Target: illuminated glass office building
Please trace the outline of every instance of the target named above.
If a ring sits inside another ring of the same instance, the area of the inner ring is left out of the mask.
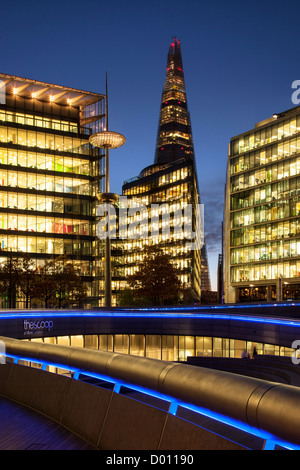
[[[99,284],[96,280],[98,275],[98,243],[95,234],[95,225],[96,195],[101,191],[104,172],[101,151],[90,146],[89,141],[89,134],[103,130],[103,121],[105,96],[98,94],[4,74],[0,74],[1,93],[0,112],[0,260],[2,264],[9,255],[19,256],[23,253],[28,253],[35,261],[37,269],[53,257],[65,255],[78,266],[88,287],[88,305],[98,305],[99,291]]]
[[[249,300],[284,300],[300,298],[300,158],[300,107],[296,107],[256,124],[255,128],[231,139],[228,162],[225,207],[225,302]]]
[[[122,266],[125,277],[135,271],[139,262],[143,259],[145,246],[157,245],[170,255],[174,263],[180,268],[182,285],[188,290],[192,290],[195,299],[200,300],[202,289],[210,290],[210,283],[205,243],[199,244],[196,249],[191,249],[190,242],[185,235],[184,231],[176,230],[184,226],[185,216],[183,208],[189,205],[193,207],[193,215],[190,221],[194,231],[196,230],[196,207],[200,205],[200,196],[197,175],[190,118],[187,103],[180,43],[176,38],[169,47],[165,82],[162,94],[154,164],[146,168],[136,177],[123,183],[122,194],[132,204],[146,206],[151,218],[144,235],[136,239],[130,238],[130,234],[123,247],[123,255],[119,260],[118,267]],[[168,210],[170,217],[170,233],[164,229],[169,222],[164,216]],[[128,221],[134,222],[134,217]]]

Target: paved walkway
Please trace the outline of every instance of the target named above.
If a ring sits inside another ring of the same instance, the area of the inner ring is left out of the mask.
[[[57,423],[46,417],[32,410],[0,396],[0,450],[95,450],[95,448]]]

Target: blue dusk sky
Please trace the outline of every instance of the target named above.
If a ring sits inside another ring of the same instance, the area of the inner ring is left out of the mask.
[[[300,80],[300,37],[299,33],[300,9],[299,0],[278,1],[260,0],[245,1],[225,0],[153,0],[149,2],[141,0],[91,0],[83,1],[55,0],[48,2],[32,0],[28,2],[17,0],[1,4],[1,25],[0,72],[105,94],[105,74],[108,73],[109,128],[126,136],[126,143],[122,148],[110,152],[111,192],[121,193],[123,181],[139,174],[143,168],[153,163],[162,89],[164,82],[168,49],[174,35],[181,42],[181,46],[188,103],[191,118],[201,197],[204,207],[206,236],[212,288],[216,289],[217,258],[221,250],[221,224],[223,217],[224,189],[229,140],[234,136],[253,128],[256,123],[295,106],[291,101],[293,80]]]

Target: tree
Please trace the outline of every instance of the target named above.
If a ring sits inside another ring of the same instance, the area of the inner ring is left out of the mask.
[[[87,289],[82,280],[79,268],[75,267],[69,259],[65,256],[60,256],[58,258],[48,261],[41,267],[36,291],[36,299],[44,302],[46,308],[48,308],[51,304],[59,308],[63,308],[72,306],[75,304],[81,306],[87,295]]]
[[[17,284],[20,269],[18,257],[14,256],[11,252],[6,252],[5,254],[7,258],[4,263],[0,267],[0,294],[5,303],[8,308],[16,308]]]
[[[56,306],[60,308],[73,306],[75,304],[81,307],[87,295],[87,289],[82,280],[80,271],[67,257],[63,256],[47,261],[37,270],[35,262],[27,253],[19,253],[17,257],[10,252],[5,252],[6,259],[0,266],[0,295],[6,307],[11,308],[16,308],[17,298],[23,300],[24,296],[26,308],[30,308],[32,300],[43,303],[45,307]]]
[[[35,288],[35,300],[39,301],[44,303],[45,309],[55,302],[55,282],[53,274],[53,261],[46,261],[44,265],[40,267]]]
[[[118,294],[118,305],[124,307],[131,307],[136,305],[136,300],[133,293],[132,289],[128,288],[126,288],[121,290],[120,290]]]
[[[26,308],[30,307],[32,299],[36,296],[36,289],[38,278],[37,271],[35,265],[35,261],[27,254],[23,254],[22,257],[18,258],[18,269],[17,282],[18,286],[25,297],[25,304]]]
[[[132,275],[128,276],[127,281],[129,285],[133,290],[136,295],[140,298],[147,299],[154,305],[161,305],[172,302],[174,299],[178,300],[178,295],[181,284],[179,277],[180,271],[178,268],[171,263],[171,258],[160,249],[155,247],[146,248],[146,255],[137,272]]]
[[[65,307],[69,307],[74,304],[81,306],[87,294],[87,287],[83,284],[80,273],[79,268],[76,268],[67,258],[63,256],[55,260],[55,271],[54,275],[55,283],[55,291],[56,303],[59,308]]]

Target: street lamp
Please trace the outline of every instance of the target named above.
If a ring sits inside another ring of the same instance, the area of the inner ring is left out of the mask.
[[[108,212],[107,216],[108,220],[105,242],[105,306],[109,308],[111,305],[111,255],[110,232],[109,226],[110,222],[109,204],[116,202],[119,199],[117,194],[110,193],[109,176],[109,150],[118,148],[125,144],[126,140],[124,136],[116,132],[108,131],[108,105],[107,82],[107,75],[106,77],[106,130],[90,135],[89,142],[95,147],[101,148],[105,149],[105,192],[97,194],[97,197],[100,203],[106,203]]]

